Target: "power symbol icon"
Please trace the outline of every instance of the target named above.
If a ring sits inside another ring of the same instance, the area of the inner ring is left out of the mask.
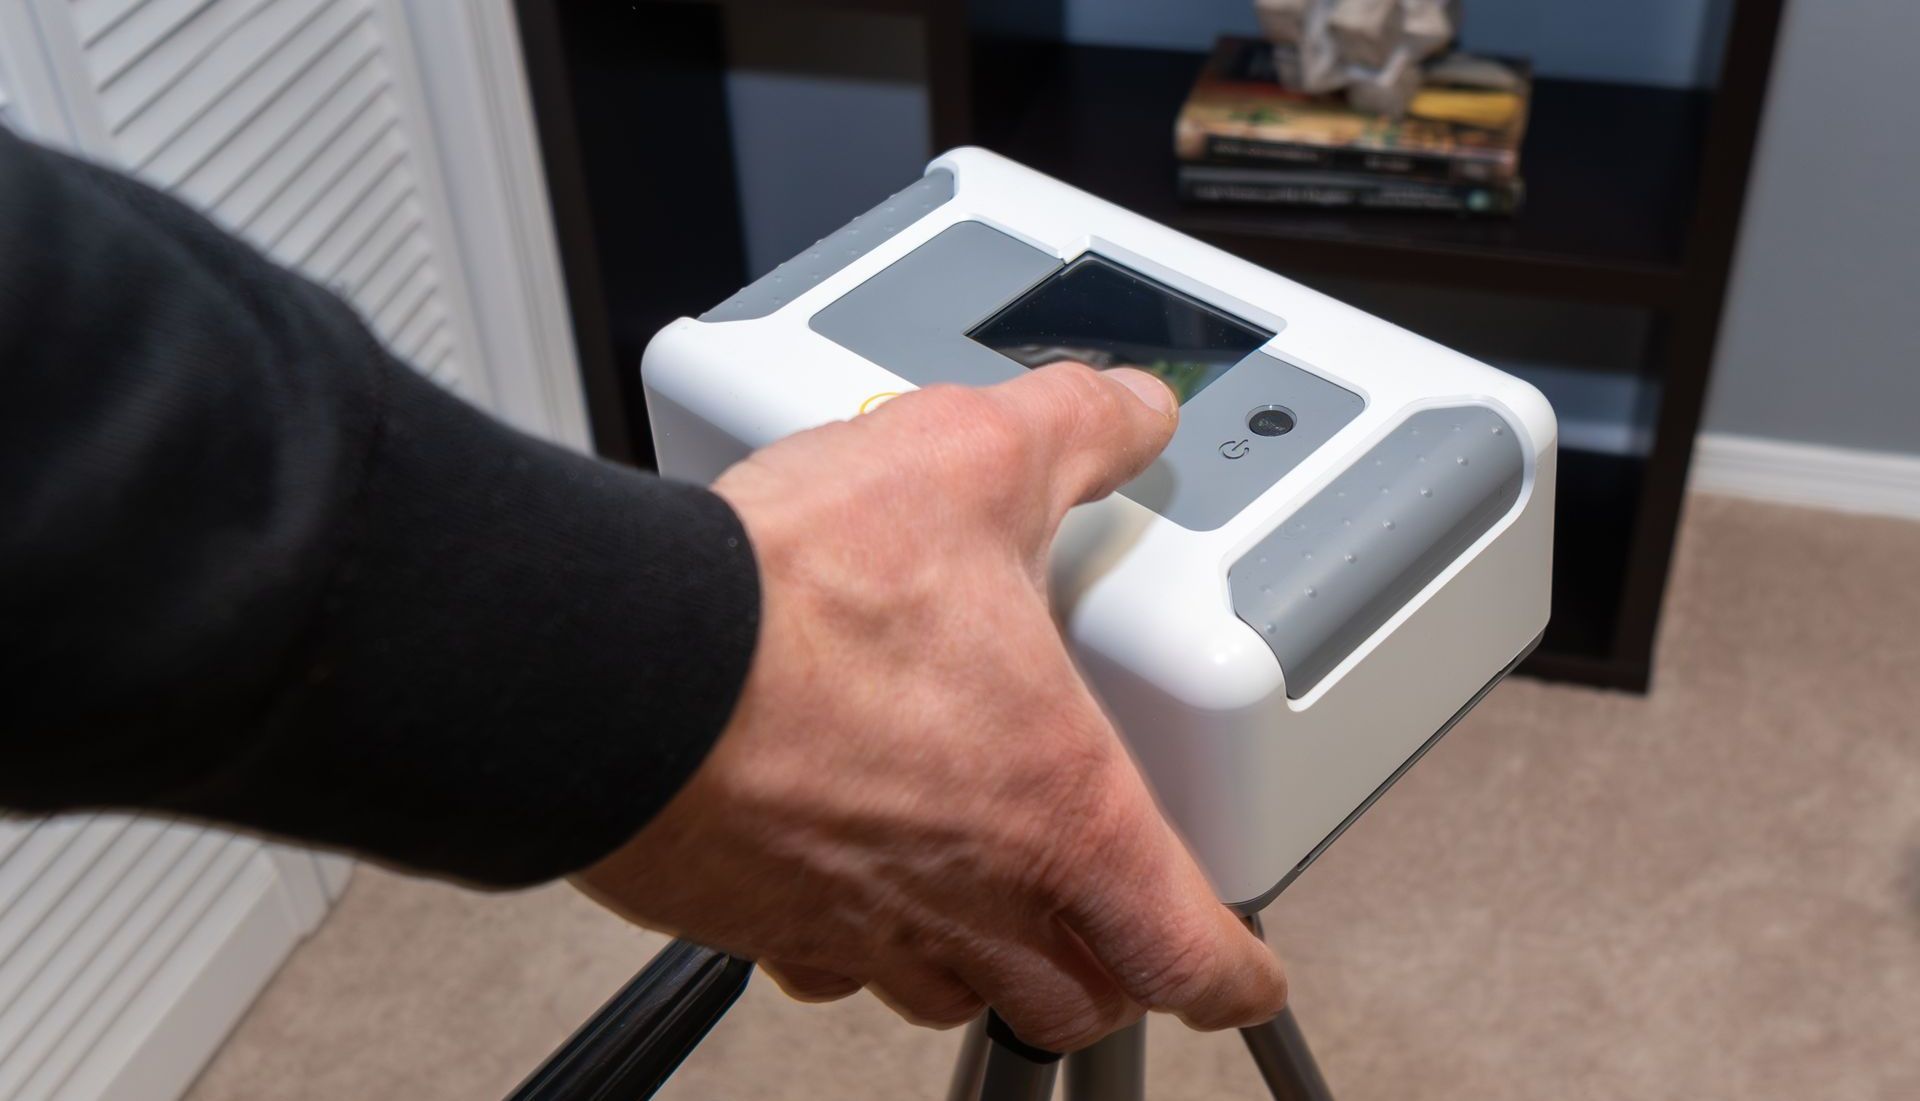
[[[1231,460],[1237,460],[1245,457],[1250,451],[1250,441],[1245,439],[1225,441],[1218,450],[1224,458]]]

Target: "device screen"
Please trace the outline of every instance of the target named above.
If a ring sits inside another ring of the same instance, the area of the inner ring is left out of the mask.
[[[1141,368],[1165,380],[1184,404],[1273,336],[1160,283],[1099,256],[1088,254],[1066,266],[969,332],[968,337],[1032,369],[1068,359],[1102,369],[1125,366]]]

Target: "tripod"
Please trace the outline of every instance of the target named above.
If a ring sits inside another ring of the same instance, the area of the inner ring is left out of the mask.
[[[753,964],[686,942],[673,942],[511,1094],[509,1101],[638,1101],[653,1095],[744,990]],[[948,1101],[1050,1101],[1061,1062],[1065,1064],[1068,1101],[1144,1101],[1145,1020],[1066,1058],[1025,1045],[991,1012],[969,1027],[951,1084]],[[1331,1101],[1331,1095],[1289,1010],[1271,1022],[1241,1031],[1250,1053],[1275,1101]]]
[[[1054,1094],[1056,1074],[1062,1060],[1066,1065],[1066,1096],[1069,1101],[1145,1101],[1145,1019],[1080,1052],[1061,1057],[1020,1044],[994,1016],[970,1025],[952,1080],[947,1101],[1048,1101]],[[1290,1009],[1274,1020],[1240,1032],[1274,1101],[1332,1101],[1330,1094]]]
[[[1057,1073],[1064,1060],[1067,1101],[1145,1101],[1145,1047],[1147,1020],[1143,1019],[1081,1051],[1065,1056],[1030,1047],[1018,1039],[997,1015],[992,1012],[970,1025],[949,1088],[948,1101],[1051,1101]],[[1290,1008],[1272,1021],[1240,1031],[1243,1040],[1274,1101],[1333,1101]],[[1259,933],[1257,917],[1248,921]]]
[[[969,1027],[955,1070],[947,1101],[1046,1101],[1053,1096],[1059,1063],[1065,1064],[1067,1101],[1145,1101],[1145,1019],[1084,1050],[1062,1058],[1021,1044],[994,1019],[982,1018]],[[1274,1101],[1332,1101],[1330,1094],[1290,1009],[1272,1021],[1240,1032]]]

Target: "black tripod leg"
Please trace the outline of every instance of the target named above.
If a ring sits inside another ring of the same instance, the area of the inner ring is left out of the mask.
[[[745,989],[753,963],[680,940],[663,949],[640,974],[608,1002],[512,1094],[508,1101],[588,1101],[601,1098],[650,1099]]]
[[[1266,1024],[1242,1030],[1241,1034],[1273,1098],[1277,1101],[1332,1101],[1332,1096],[1290,1009]]]
[[[980,1101],[990,1042],[986,1032],[986,1019],[984,1015],[968,1025],[955,1066],[948,1095],[948,1101]]]
[[[989,1010],[985,1032],[990,1041],[980,1095],[981,1101],[1051,1101],[1060,1058],[1058,1054],[1034,1048],[1019,1040],[997,1015]]]
[[[1086,1049],[1066,1057],[1066,1092],[1067,1101],[1145,1101],[1145,1056],[1146,1018]]]

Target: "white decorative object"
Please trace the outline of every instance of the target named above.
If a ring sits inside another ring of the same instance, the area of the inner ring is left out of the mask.
[[[1333,0],[1327,23],[1328,32],[1344,60],[1351,65],[1365,69],[1378,69],[1385,66],[1401,37],[1403,0]]]
[[[1276,68],[1283,84],[1304,92],[1322,94],[1345,88],[1355,108],[1387,115],[1401,115],[1421,84],[1420,63],[1446,48],[1456,34],[1459,21],[1458,0],[1255,0],[1256,14],[1267,37],[1275,43]]]
[[[1276,43],[1296,43],[1302,40],[1306,32],[1306,19],[1309,12],[1320,6],[1316,0],[1256,0],[1256,13],[1266,37]]]
[[[1423,78],[1421,67],[1408,46],[1399,46],[1380,68],[1369,70],[1349,70],[1352,77],[1347,86],[1348,99],[1355,109],[1382,115],[1399,115],[1422,86]]]
[[[1417,57],[1424,58],[1438,53],[1449,45],[1457,33],[1458,25],[1456,5],[1438,0],[1404,3],[1401,30],[1403,44]]]

